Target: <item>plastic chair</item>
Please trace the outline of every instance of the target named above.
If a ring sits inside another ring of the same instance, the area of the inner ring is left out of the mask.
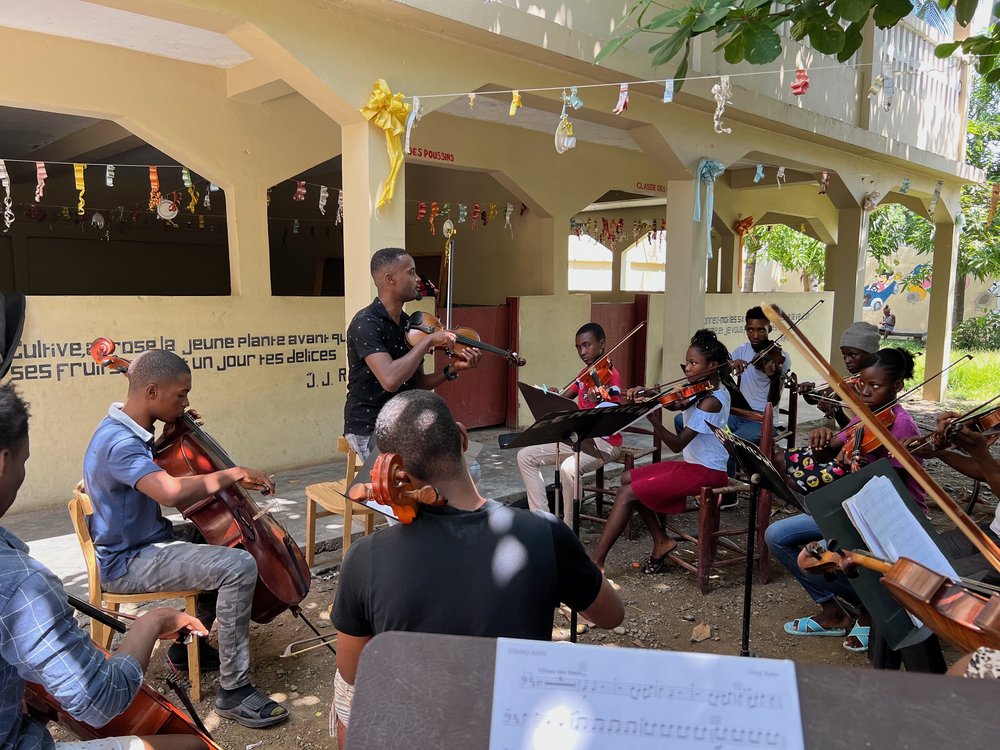
[[[93,507],[89,497],[83,490],[80,482],[67,506],[84,558],[87,571],[89,602],[96,607],[118,611],[121,604],[126,603],[140,604],[173,599],[183,599],[185,612],[191,616],[196,617],[197,596],[204,592],[196,590],[160,591],[147,594],[116,594],[102,590],[94,546],[87,524],[87,516],[93,515]],[[191,697],[196,702],[201,701],[199,638],[192,638],[188,646],[188,672],[191,685]],[[112,632],[109,627],[91,618],[90,628],[92,641],[107,650],[112,640]]]

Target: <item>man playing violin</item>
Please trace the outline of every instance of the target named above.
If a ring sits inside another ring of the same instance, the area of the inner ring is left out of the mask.
[[[440,506],[422,506],[413,523],[391,527],[353,543],[343,562],[331,620],[339,632],[334,703],[340,747],[350,720],[350,708],[358,661],[363,648],[376,634],[390,630],[477,636],[550,640],[555,607],[564,602],[604,629],[617,626],[624,618],[623,603],[598,568],[590,561],[579,540],[568,527],[549,514],[508,507],[480,496],[462,457],[466,430],[456,423],[446,403],[436,394],[413,390],[390,399],[376,421],[377,448],[383,453],[398,454],[415,490],[431,485],[447,502]]]
[[[87,742],[55,743],[43,724],[22,712],[26,680],[39,684],[75,719],[98,729],[126,710],[137,694],[154,645],[157,639],[173,640],[182,632],[205,634],[206,628],[200,621],[180,611],[158,607],[137,618],[112,657],[106,658],[76,621],[60,580],[45,566],[28,556],[26,544],[0,525],[0,748],[23,750],[73,749],[114,750],[140,750],[145,747],[166,750],[204,749],[204,743],[195,736],[117,737]],[[25,465],[29,455],[28,408],[11,383],[0,387],[0,518],[10,509],[24,480]]]
[[[605,385],[588,377],[592,365],[604,356],[606,341],[605,331],[598,323],[588,322],[576,332],[575,344],[578,355],[586,366],[584,374],[570,385],[568,395],[575,397],[580,410],[619,404],[621,399],[621,377],[612,363],[606,361],[609,369],[608,381]],[[557,456],[561,456],[560,471],[561,485],[564,499],[575,497],[576,464],[571,445],[553,443],[522,448],[517,454],[517,464],[526,488],[529,509],[548,511],[544,480],[541,473],[542,467],[556,464]],[[580,474],[594,470],[608,461],[617,458],[622,444],[622,438],[620,434],[593,440],[601,457],[580,453]],[[572,502],[564,502],[566,523],[572,525]]]
[[[219,653],[202,642],[201,667],[220,669],[220,690],[215,702],[216,713],[253,729],[269,726],[288,719],[288,711],[255,688],[250,681],[249,623],[257,576],[256,562],[247,550],[195,543],[195,528],[189,523],[174,528],[161,510],[205,498],[237,483],[248,489],[274,491],[273,480],[260,470],[237,466],[203,475],[173,477],[152,460],[155,422],[164,422],[168,432],[189,406],[188,395],[192,385],[191,371],[183,358],[163,350],[148,350],[133,360],[128,372],[129,385],[126,403],[113,403],[91,439],[84,458],[84,482],[95,511],[87,520],[93,538],[103,590],[121,594],[177,590],[201,590],[212,593],[199,597],[198,616],[209,626],[218,618]],[[175,665],[186,665],[186,649],[177,646],[167,654]]]
[[[840,341],[840,348],[845,366],[851,376],[856,376],[860,373],[863,363],[879,349],[880,339],[879,332],[874,325],[866,322],[856,321],[843,332]],[[835,400],[832,388],[825,389],[829,395],[817,397],[810,397],[816,389],[813,383],[800,383],[799,391],[807,403],[813,404],[828,417],[833,418],[839,428],[845,427],[850,421],[839,400]],[[855,377],[854,382],[859,383],[860,379]]]
[[[752,410],[762,413],[768,401],[776,406],[780,399],[781,383],[784,375],[789,371],[791,362],[790,355],[771,343],[768,337],[772,328],[762,308],[755,306],[747,310],[745,317],[745,331],[748,341],[732,351],[732,373],[739,376],[739,388]],[[737,436],[754,443],[760,443],[762,425],[760,421],[748,420],[736,415],[730,415],[729,427]]]
[[[474,348],[466,348],[438,373],[424,373],[423,359],[433,348],[453,345],[457,338],[451,331],[437,331],[425,336],[411,349],[405,336],[409,316],[403,310],[404,303],[422,298],[414,261],[402,248],[382,248],[373,255],[370,262],[371,274],[377,289],[377,298],[355,315],[347,331],[348,367],[348,388],[344,416],[344,433],[351,447],[363,460],[367,459],[372,449],[370,442],[378,414],[386,402],[396,393],[416,388],[430,390],[449,380],[457,380],[458,372],[478,366],[480,352]]]

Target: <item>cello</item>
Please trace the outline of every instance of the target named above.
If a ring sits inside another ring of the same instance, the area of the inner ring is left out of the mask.
[[[73,718],[62,707],[42,686],[29,682],[25,684],[25,704],[30,714],[41,721],[52,721],[63,726],[78,739],[84,741],[118,736],[189,735],[199,738],[208,750],[221,750],[195,712],[186,695],[184,686],[168,676],[168,684],[176,691],[191,713],[192,719],[185,716],[178,708],[144,680],[138,693],[125,711],[100,728],[96,728]],[[125,626],[113,617],[71,595],[66,596],[73,607],[119,632],[125,632]],[[98,648],[107,655],[106,650]]]
[[[258,579],[254,594],[251,618],[257,623],[268,623],[285,610],[290,610],[318,634],[317,630],[303,615],[298,607],[310,589],[311,575],[303,553],[285,529],[267,511],[259,508],[245,488],[235,484],[214,495],[178,506],[184,518],[194,523],[208,544],[232,547],[241,546],[254,557],[258,568]],[[159,438],[154,447],[154,462],[173,476],[201,475],[236,466],[222,447],[202,429],[188,412],[173,425],[174,429]],[[114,355],[115,345],[109,338],[97,338],[90,347],[92,358],[105,367],[127,375],[129,362]]]

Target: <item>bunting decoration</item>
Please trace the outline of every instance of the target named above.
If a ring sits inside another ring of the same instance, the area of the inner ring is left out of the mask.
[[[776,182],[779,189],[781,188],[786,179],[786,169],[783,165],[777,169],[776,176]]]
[[[732,102],[732,89],[728,75],[723,75],[718,82],[712,87],[711,92],[716,102],[716,108],[713,117],[714,130],[718,134],[731,134],[731,129],[724,126],[722,120],[726,107]]]
[[[903,180],[898,192],[903,195],[905,195],[909,192],[911,185],[911,178],[906,176]]]
[[[715,160],[704,158],[699,162],[696,172],[696,178],[698,182],[696,189],[693,219],[696,222],[702,221],[702,203],[701,199],[702,189],[704,185],[705,199],[704,224],[708,259],[712,259],[713,255],[711,243],[711,235],[712,219],[714,212],[714,186],[717,178],[723,174],[725,169],[723,164]]]
[[[329,196],[329,189],[325,186],[320,186],[319,190],[318,207],[321,215],[326,216],[326,207]]]
[[[306,187],[306,183],[304,180],[296,181],[296,186],[295,191],[292,197],[292,200],[300,202],[305,200],[307,190]]]
[[[754,184],[758,184],[764,177],[764,165],[759,162],[756,166],[755,174],[753,180]]]
[[[519,91],[513,90],[508,115],[509,117],[513,117],[516,115],[517,109],[522,107],[522,100]]]
[[[343,218],[344,198],[342,189],[338,189],[338,205],[337,212],[335,218],[335,225],[339,225],[343,222]]]
[[[368,101],[360,110],[363,117],[372,124],[384,131],[390,164],[390,170],[375,208],[381,208],[392,200],[398,175],[403,162],[403,154],[400,138],[405,130],[405,122],[411,110],[411,105],[405,102],[403,93],[392,94],[385,80],[379,78],[374,85]]]
[[[513,239],[513,228],[511,224],[511,219],[514,209],[513,203],[507,203],[505,208],[504,215],[505,225],[504,223],[504,228],[510,230],[511,236]]]
[[[114,187],[115,173],[115,165],[110,164],[106,166],[105,175],[105,183],[107,187]]]
[[[406,121],[406,126],[404,151],[407,155],[411,153],[410,143],[411,131],[417,124],[422,117],[423,113],[423,109],[419,97],[415,96],[412,103],[412,107]]]
[[[808,92],[810,83],[808,73],[802,68],[797,68],[795,75],[795,80],[791,82],[790,86],[792,94],[796,96],[801,96]]]
[[[830,176],[828,171],[823,171],[819,183],[819,195],[826,195],[829,187]]]
[[[664,91],[662,97],[662,104],[670,103],[673,101],[674,93],[674,83],[673,79],[667,79],[664,83]]]
[[[578,86],[571,86],[569,90],[570,92],[567,98],[564,88],[563,95],[563,99],[566,105],[575,110],[577,110],[583,107],[584,103],[578,94]]]
[[[35,202],[37,203],[41,201],[44,194],[45,182],[47,178],[47,171],[44,162],[36,162],[36,177]]]
[[[928,209],[928,213],[931,220],[933,223],[937,205],[938,204],[943,186],[943,180],[937,180]]]
[[[75,188],[78,192],[78,196],[77,215],[82,216],[85,214],[85,202],[84,198],[85,190],[84,172],[87,165],[80,163],[74,163],[74,170]]]
[[[3,215],[3,219],[6,232],[16,219],[12,210],[11,183],[5,161],[0,159],[0,185],[4,189],[3,204],[4,208]]]
[[[157,166],[149,166],[149,173],[150,194],[149,199],[149,209],[151,212],[155,211],[161,199],[160,186]]]
[[[439,213],[439,204],[435,201],[431,203],[429,219],[430,231],[432,235],[436,235],[436,230],[435,221]]]
[[[621,83],[620,86],[618,101],[612,111],[615,115],[620,115],[626,111],[628,107],[629,95],[629,83]]]

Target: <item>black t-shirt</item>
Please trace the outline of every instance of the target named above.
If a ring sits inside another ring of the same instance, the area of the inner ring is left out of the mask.
[[[562,602],[577,610],[585,610],[597,599],[603,577],[568,526],[550,514],[511,508],[490,500],[476,511],[462,511],[447,506],[422,508],[412,524],[387,528],[353,543],[344,561],[332,616],[334,627],[350,636],[365,637],[388,631],[401,631],[550,640],[554,608]]]
[[[405,328],[410,316],[402,311],[399,324],[394,321],[377,297],[372,304],[359,311],[354,317],[347,331],[347,343],[349,374],[344,416],[345,434],[369,435],[373,432],[376,419],[381,409],[394,394],[384,390],[375,375],[365,361],[366,356],[380,352],[388,353],[393,360],[403,357],[409,350],[405,337]],[[414,375],[402,384],[398,392],[412,389],[422,375],[419,367]]]

